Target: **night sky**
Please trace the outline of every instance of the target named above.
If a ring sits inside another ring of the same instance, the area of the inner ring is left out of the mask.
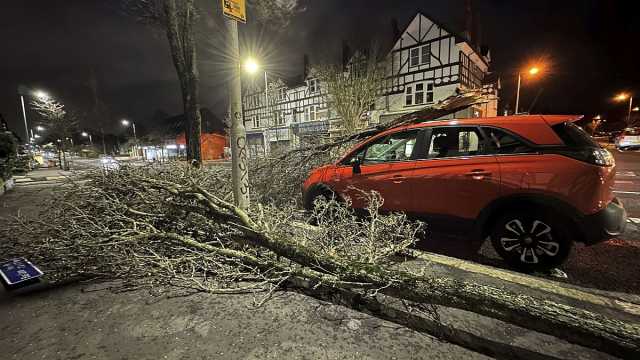
[[[19,135],[23,133],[17,91],[19,83],[34,89],[44,89],[71,109],[88,111],[92,100],[88,85],[93,72],[98,85],[98,94],[109,110],[110,123],[106,127],[107,132],[123,132],[117,120],[127,117],[150,129],[154,113],[161,111],[174,116],[182,109],[179,87],[164,33],[126,14],[117,0],[22,0],[1,2],[0,9],[0,42],[3,50],[0,56],[0,112]],[[601,113],[610,120],[621,119],[626,113],[625,105],[611,101],[612,96],[622,90],[636,92],[640,106],[640,93],[637,49],[640,21],[640,4],[620,1],[542,1],[475,0],[474,18],[479,24],[482,41],[491,48],[493,70],[500,74],[502,85],[500,109],[514,106],[516,72],[535,59],[545,59],[549,70],[539,80],[523,82],[521,105],[526,111],[539,93],[532,113],[576,113],[590,115]],[[346,40],[352,47],[367,46],[374,42],[385,48],[392,40],[391,22],[394,17],[403,28],[419,10],[455,31],[462,32],[464,23],[464,1],[362,0],[305,0],[302,4],[305,9],[296,16],[287,27],[278,29],[254,22],[239,26],[244,50],[257,54],[270,73],[291,79],[302,74],[304,53],[310,54],[311,62],[339,61],[342,40]],[[201,80],[201,104],[222,115],[226,108],[223,31],[218,0],[201,1],[207,9],[199,26],[198,44]],[[88,118],[81,124],[85,128],[97,127]]]

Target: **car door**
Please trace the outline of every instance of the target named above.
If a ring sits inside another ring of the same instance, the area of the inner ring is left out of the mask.
[[[344,161],[337,169],[331,181],[334,189],[342,197],[351,199],[353,208],[366,208],[368,204],[362,192],[378,191],[384,200],[382,209],[388,211],[405,211],[411,202],[411,190],[407,181],[416,163],[414,153],[420,130],[407,130],[398,132],[383,136],[370,142],[352,156]],[[354,168],[350,163],[354,158],[359,164],[359,172],[354,172]]]
[[[431,128],[425,142],[425,147],[420,153],[410,180],[413,193],[412,212],[430,216],[434,215],[462,219],[474,219],[484,207],[499,196],[500,190],[500,172],[496,157],[488,152],[487,142],[479,128],[475,126],[444,126]]]

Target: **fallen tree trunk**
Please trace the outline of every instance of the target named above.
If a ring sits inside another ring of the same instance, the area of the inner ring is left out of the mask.
[[[419,303],[433,303],[476,313],[563,339],[575,344],[595,349],[625,358],[632,358],[640,355],[640,326],[613,319],[585,310],[522,294],[515,294],[504,289],[446,278],[435,278],[422,274],[417,274],[399,270],[391,270],[381,266],[369,264],[345,263],[326,255],[320,256],[312,250],[299,243],[293,243],[290,239],[273,238],[251,219],[249,215],[229,202],[220,199],[200,187],[186,188],[176,184],[140,179],[152,186],[180,196],[195,197],[208,211],[232,218],[229,224],[244,234],[244,239],[258,248],[268,249],[276,255],[290,260],[302,267],[307,268],[319,273],[330,274],[336,278],[336,287],[339,282],[346,284],[366,284],[387,295]]]

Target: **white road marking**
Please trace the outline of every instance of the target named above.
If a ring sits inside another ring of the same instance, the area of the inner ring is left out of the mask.
[[[640,192],[630,191],[617,191],[615,190],[613,191],[614,193],[627,194],[640,195]]]
[[[638,176],[632,171],[620,171],[616,174],[619,176],[633,177]]]
[[[635,224],[639,224],[640,222],[640,218],[633,217],[629,217],[628,220],[629,221]]]
[[[634,183],[634,181],[628,180],[616,180],[615,183],[618,184],[630,184]]]

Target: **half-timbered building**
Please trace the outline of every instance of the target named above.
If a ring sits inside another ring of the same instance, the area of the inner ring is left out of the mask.
[[[457,118],[497,116],[497,85],[495,76],[488,76],[490,60],[489,53],[484,53],[467,38],[450,31],[422,13],[417,13],[398,37],[384,58],[386,76],[380,98],[364,118],[365,123],[383,123],[432,104],[466,89],[484,89],[488,102],[450,115]],[[264,155],[276,149],[285,149],[297,146],[303,137],[329,134],[331,127],[339,126],[340,120],[327,102],[326,89],[312,74],[305,78],[303,83],[287,87],[282,81],[269,83],[267,90],[249,92],[243,99],[244,117],[250,153],[253,157]]]

